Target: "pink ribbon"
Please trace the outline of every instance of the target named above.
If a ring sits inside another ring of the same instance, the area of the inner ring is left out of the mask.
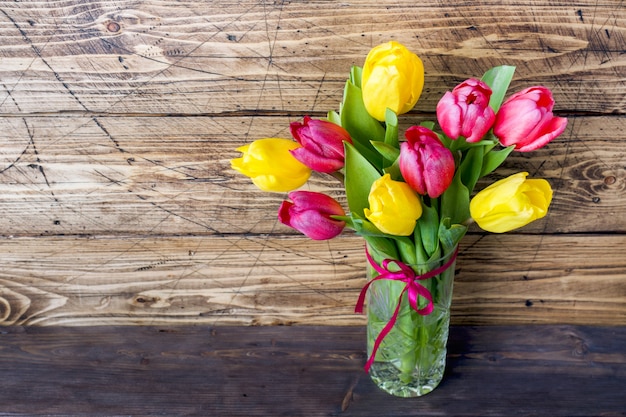
[[[370,264],[379,274],[379,275],[367,283],[361,291],[355,309],[355,313],[363,313],[363,309],[365,300],[365,296],[370,285],[375,281],[382,279],[395,280],[405,282],[406,284],[399,297],[397,305],[393,314],[389,321],[381,331],[375,341],[372,352],[364,368],[367,373],[373,363],[378,349],[383,340],[391,330],[396,323],[400,308],[402,298],[405,292],[407,292],[408,300],[411,307],[420,315],[428,315],[433,311],[434,307],[432,296],[429,290],[417,281],[431,278],[440,274],[449,268],[455,260],[458,252],[458,247],[448,261],[443,265],[422,275],[416,275],[412,268],[406,264],[400,261],[392,259],[385,259],[380,267],[374,260],[366,249],[366,256]],[[418,301],[419,296],[423,297],[429,302],[426,306],[420,309],[418,305]],[[398,267],[400,271],[391,271],[388,266],[393,263]]]

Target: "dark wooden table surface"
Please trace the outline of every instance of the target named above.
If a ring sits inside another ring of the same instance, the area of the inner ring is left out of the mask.
[[[214,416],[478,416],[626,416],[626,327],[602,327],[542,325],[538,326],[503,326],[451,327],[446,377],[435,391],[421,398],[403,399],[390,396],[379,390],[364,372],[364,326],[340,327],[135,327],[11,327],[0,329],[0,415],[56,416],[187,415]]]

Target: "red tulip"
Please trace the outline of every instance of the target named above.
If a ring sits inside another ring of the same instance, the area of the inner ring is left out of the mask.
[[[412,126],[406,132],[405,136],[407,140],[401,144],[399,163],[400,170],[404,179],[418,194],[425,195],[435,198],[441,195],[448,187],[452,181],[455,171],[455,163],[454,158],[450,150],[443,146],[437,135],[431,130],[421,126]]]
[[[545,145],[563,132],[567,124],[567,118],[555,117],[552,112],[554,102],[551,91],[545,87],[537,86],[528,88],[513,95],[503,103],[496,117],[493,131],[503,146],[515,145],[517,151],[526,152],[535,150]]]
[[[283,201],[278,212],[278,218],[280,222],[299,231],[314,240],[327,240],[339,235],[345,226],[345,222],[333,219],[329,216],[335,215],[344,216],[345,212],[339,203],[331,197],[321,193],[306,191],[294,191],[289,193],[289,198],[294,202]]]
[[[468,79],[454,88],[451,92],[446,92],[437,104],[436,111],[439,124],[446,135],[454,140],[462,136],[470,143],[479,142],[494,124],[495,114],[489,103],[492,92],[488,85],[478,79]]]
[[[294,122],[290,124],[291,133],[294,138],[302,147],[292,151],[292,155],[303,164],[315,171],[326,173],[331,173],[341,169],[344,165],[344,141],[352,143],[349,133],[344,128],[329,121],[312,119],[308,116],[304,116],[304,123]]]

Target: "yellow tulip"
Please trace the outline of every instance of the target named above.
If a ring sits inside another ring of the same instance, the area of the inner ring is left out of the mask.
[[[417,220],[422,215],[422,206],[419,198],[409,185],[403,182],[395,181],[391,179],[389,173],[383,176],[372,184],[368,198],[369,208],[364,208],[364,213],[367,219],[371,221],[381,232],[398,236],[407,236],[412,234]]]
[[[384,121],[387,107],[397,114],[402,114],[408,112],[414,107],[420,96],[424,85],[424,69],[421,59],[398,42],[392,41],[374,47],[367,56],[363,67],[361,88],[365,106],[369,114],[374,118],[380,121]]]
[[[521,172],[496,182],[479,192],[470,202],[470,215],[483,230],[496,233],[504,233],[526,225],[533,221],[544,217],[547,213],[552,197],[552,190],[548,181],[541,179],[526,179],[528,172]]]
[[[250,144],[239,147],[235,150],[243,153],[242,157],[231,160],[231,167],[246,176],[250,177],[255,185],[263,191],[286,192],[294,190],[305,184],[311,174],[311,170],[292,156],[290,151],[299,148],[299,144],[291,140],[276,138],[258,139]]]

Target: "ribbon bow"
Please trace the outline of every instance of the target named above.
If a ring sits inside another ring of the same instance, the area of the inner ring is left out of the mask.
[[[400,261],[392,259],[385,259],[380,266],[374,261],[366,248],[366,257],[370,264],[379,274],[379,275],[367,283],[361,290],[355,309],[355,313],[362,313],[365,300],[365,296],[370,285],[375,281],[383,279],[402,281],[406,284],[399,297],[397,305],[393,314],[389,321],[381,331],[375,341],[372,352],[364,368],[367,373],[373,363],[378,349],[383,340],[391,330],[396,323],[400,308],[403,295],[406,291],[410,306],[420,315],[428,315],[433,311],[434,307],[432,295],[429,290],[418,281],[431,278],[440,274],[449,268],[455,260],[458,252],[458,247],[448,261],[443,265],[422,275],[417,275],[411,267]],[[429,303],[424,307],[419,309],[418,300],[419,296],[424,297]],[[389,269],[389,264],[394,264],[400,269],[397,271],[393,271]]]

